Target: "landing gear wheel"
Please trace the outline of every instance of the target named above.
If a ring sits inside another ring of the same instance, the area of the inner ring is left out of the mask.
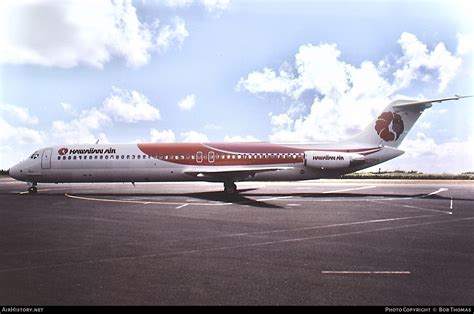
[[[36,194],[37,192],[37,187],[35,186],[31,186],[33,187],[29,187],[28,190],[29,194]]]
[[[229,195],[232,195],[236,193],[237,191],[237,187],[235,183],[233,182],[224,182],[224,192]]]

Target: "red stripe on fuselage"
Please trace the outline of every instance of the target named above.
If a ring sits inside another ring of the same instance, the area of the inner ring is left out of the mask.
[[[187,143],[174,143],[160,144],[151,143],[147,144],[137,144],[138,148],[144,153],[164,161],[178,164],[189,165],[213,165],[218,166],[241,165],[266,165],[296,163],[303,162],[303,156],[296,153],[303,153],[305,150],[285,149],[281,148],[277,150],[273,147],[261,146],[263,147],[254,146],[255,150],[250,150],[248,146],[244,143],[243,147],[235,144],[222,147],[217,147],[213,144]]]
[[[204,144],[198,143],[145,143],[136,145],[144,153],[155,158],[171,163],[187,165],[213,165],[218,166],[241,165],[270,165],[281,164],[302,163],[304,160],[303,152],[311,150],[334,152],[358,153],[363,155],[367,155],[380,150],[382,148],[377,147],[357,149],[319,149],[310,145],[289,146],[270,143],[208,143]]]

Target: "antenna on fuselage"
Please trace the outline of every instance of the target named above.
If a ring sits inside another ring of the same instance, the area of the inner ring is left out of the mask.
[[[94,144],[98,144],[100,140],[101,139],[97,139],[96,143]]]

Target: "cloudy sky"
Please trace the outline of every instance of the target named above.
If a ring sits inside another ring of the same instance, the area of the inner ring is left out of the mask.
[[[448,97],[457,94],[473,94],[473,46],[472,1],[372,1],[195,0],[83,1],[11,1],[0,2],[0,168],[6,169],[27,156],[37,148],[64,143],[108,143],[148,142],[231,141],[327,141],[350,137],[367,125],[386,104],[395,98],[429,98]],[[472,99],[435,105],[422,116],[402,145],[407,154],[381,166],[385,170],[415,170],[427,172],[455,172],[474,171],[474,107]]]

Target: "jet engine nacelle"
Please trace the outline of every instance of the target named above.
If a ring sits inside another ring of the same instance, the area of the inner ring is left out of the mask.
[[[351,153],[339,152],[317,151],[306,151],[305,154],[304,164],[309,167],[323,169],[340,169],[347,168],[352,165],[358,163],[364,162],[364,156],[359,154]]]

